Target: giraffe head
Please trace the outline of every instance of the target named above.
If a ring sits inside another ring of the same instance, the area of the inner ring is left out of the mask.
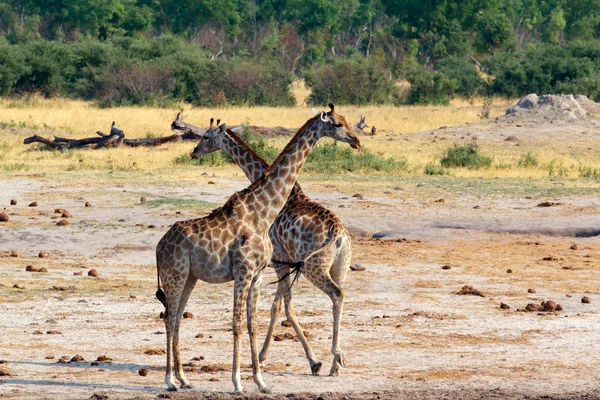
[[[359,149],[361,147],[359,139],[355,135],[343,116],[340,115],[335,112],[334,106],[331,102],[329,105],[331,111],[327,112],[323,111],[319,112],[313,108],[313,112],[317,115],[316,123],[320,124],[321,135],[330,137],[333,139],[348,143],[352,148]]]
[[[220,148],[219,137],[225,134],[227,128],[225,123],[220,125],[219,124],[221,120],[219,118],[217,121],[217,125],[213,127],[214,121],[213,117],[210,120],[210,127],[203,136],[202,140],[196,146],[190,156],[190,157],[194,159],[198,159],[206,155],[219,149]]]

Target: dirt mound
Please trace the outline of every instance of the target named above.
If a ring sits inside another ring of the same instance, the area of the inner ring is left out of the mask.
[[[507,109],[506,115],[519,114],[523,115],[536,116],[536,115],[545,116],[551,115],[555,120],[558,119],[571,121],[588,119],[589,113],[583,108],[579,101],[584,102],[588,105],[593,102],[583,95],[576,98],[572,95],[548,95],[538,96],[535,94],[529,94],[521,99],[516,105]]]

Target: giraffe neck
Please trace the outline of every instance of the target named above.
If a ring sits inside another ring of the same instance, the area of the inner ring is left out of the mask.
[[[227,129],[226,133],[219,136],[218,147],[230,155],[236,164],[240,167],[251,182],[254,182],[263,176],[269,165],[257,154],[238,136],[232,131]]]
[[[271,225],[285,204],[296,183],[296,180],[311,150],[321,137],[322,127],[317,117],[312,117],[298,132],[274,162],[265,172],[264,179],[256,182],[251,187],[255,202],[266,207],[266,215],[261,216],[263,220],[269,227]]]

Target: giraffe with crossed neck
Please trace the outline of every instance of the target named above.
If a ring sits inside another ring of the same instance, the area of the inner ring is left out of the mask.
[[[256,334],[257,303],[264,269],[271,261],[273,249],[268,233],[271,226],[281,211],[294,187],[297,178],[311,150],[321,137],[326,136],[350,144],[352,148],[360,149],[360,144],[343,117],[334,112],[333,106],[330,112],[323,112],[307,121],[291,140],[261,178],[245,189],[232,195],[223,206],[204,218],[176,222],[159,242],[156,249],[158,281],[157,297],[165,305],[165,324],[167,336],[167,362],[165,380],[169,390],[176,390],[173,373],[183,388],[192,387],[183,372],[179,344],[180,322],[188,299],[198,279],[211,284],[234,281],[232,382],[236,393],[243,393],[240,372],[241,323],[245,303],[247,326],[249,333],[253,379],[262,393],[271,393],[261,375]],[[307,258],[319,253],[332,243],[334,238],[330,237]],[[173,357],[174,371],[171,361]]]
[[[285,205],[271,227],[269,235],[274,248],[273,259],[284,263],[273,262],[279,279],[275,298],[272,304],[270,324],[258,359],[263,363],[267,358],[273,334],[281,308],[282,298],[285,302],[285,315],[292,325],[303,347],[313,375],[318,375],[323,364],[317,359],[300,326],[292,303],[291,278],[292,272],[290,264],[298,260],[303,260],[331,235],[336,238],[335,246],[331,246],[307,260],[298,270],[331,299],[333,306],[333,318],[332,353],[334,357],[330,371],[330,376],[338,376],[345,363],[344,355],[340,347],[339,334],[345,294],[342,286],[351,261],[351,239],[341,219],[332,211],[311,200],[302,190],[297,181]],[[203,137],[191,154],[191,158],[200,158],[219,149],[225,151],[244,172],[251,182],[260,179],[269,166],[266,162],[243,141],[238,135],[223,124],[216,129],[210,129]]]

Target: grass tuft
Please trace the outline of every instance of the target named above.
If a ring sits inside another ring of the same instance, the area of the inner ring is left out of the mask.
[[[479,146],[474,142],[461,145],[456,144],[452,147],[446,149],[445,153],[440,162],[443,167],[450,168],[462,167],[470,169],[481,169],[490,167],[492,163],[492,159],[489,157],[481,154]]]
[[[375,172],[395,172],[406,171],[408,167],[408,162],[404,159],[385,158],[381,153],[374,153],[364,148],[359,152],[353,150],[346,146],[342,147],[337,145],[337,141],[332,143],[316,147],[310,154],[306,162],[305,171],[315,173],[364,172],[362,173]]]

